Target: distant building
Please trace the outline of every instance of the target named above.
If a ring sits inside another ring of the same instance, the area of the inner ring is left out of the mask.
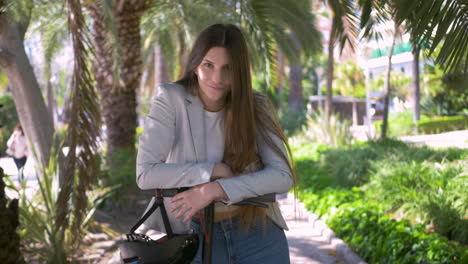
[[[388,53],[393,37],[394,24],[392,20],[380,26],[376,30],[382,32],[382,39],[373,39],[366,41],[361,41],[358,48],[359,58],[359,65],[366,70],[368,70],[370,79],[376,79],[381,74],[385,73],[388,61]],[[397,37],[393,51],[392,58],[392,71],[396,73],[400,73],[408,77],[412,77],[412,65],[413,61],[412,46],[409,33],[406,33],[401,36]],[[426,61],[421,58],[419,62],[420,66],[420,72],[423,72],[423,67]]]
[[[392,59],[392,71],[403,74],[407,77],[412,77],[412,71],[413,55],[411,52],[411,43],[404,43],[406,44],[397,45],[393,54]],[[364,65],[364,68],[369,70],[369,75],[370,79],[375,79],[381,74],[385,73],[387,67],[388,59],[388,49],[380,50],[382,49],[377,49],[373,51],[371,57],[366,61],[368,62]],[[419,61],[420,67],[420,72],[422,72],[425,63],[424,59]]]

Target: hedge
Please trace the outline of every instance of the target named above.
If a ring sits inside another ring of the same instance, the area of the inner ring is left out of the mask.
[[[463,130],[468,129],[468,115],[459,115],[457,116],[446,116],[436,117],[428,119],[424,119],[419,121],[417,126],[418,130],[418,134],[432,134],[445,132],[457,130]],[[396,137],[408,135],[413,135],[416,130],[414,124],[411,120],[389,120],[389,129],[387,133],[390,137]],[[380,134],[382,122],[381,120],[374,122],[374,126],[377,134]]]

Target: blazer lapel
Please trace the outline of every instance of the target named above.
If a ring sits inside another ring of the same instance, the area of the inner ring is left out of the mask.
[[[203,105],[198,96],[188,95],[186,99],[187,105],[186,109],[187,111],[192,138],[195,151],[197,162],[206,162],[206,145],[204,131],[204,120]]]

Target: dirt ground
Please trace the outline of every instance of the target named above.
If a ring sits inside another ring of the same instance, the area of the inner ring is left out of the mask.
[[[95,230],[101,233],[106,233],[109,237],[107,240],[107,244],[103,243],[102,247],[96,246],[101,249],[98,253],[101,257],[92,260],[78,261],[75,263],[105,264],[118,263],[117,246],[116,242],[124,238],[124,236],[142,215],[153,195],[154,191],[141,191],[135,186],[127,188],[127,189],[120,199],[112,204],[108,202],[103,209],[96,211],[94,218],[98,223],[108,229],[102,230]],[[93,251],[96,251],[96,247],[94,247],[92,243],[84,244],[85,249],[81,254],[89,256],[93,256]],[[109,228],[113,232],[107,232]]]

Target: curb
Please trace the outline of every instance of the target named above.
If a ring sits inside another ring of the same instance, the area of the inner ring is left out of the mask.
[[[305,206],[302,202],[295,198],[292,193],[287,193],[287,199],[296,200],[297,210],[302,212],[307,218],[308,223],[313,227],[321,231],[322,237],[324,237],[324,242],[327,242],[335,247],[337,255],[343,256],[347,264],[367,264],[361,257],[354,253],[350,247],[341,239],[336,236],[333,230],[330,229],[323,220],[322,220],[315,214],[307,210]]]

